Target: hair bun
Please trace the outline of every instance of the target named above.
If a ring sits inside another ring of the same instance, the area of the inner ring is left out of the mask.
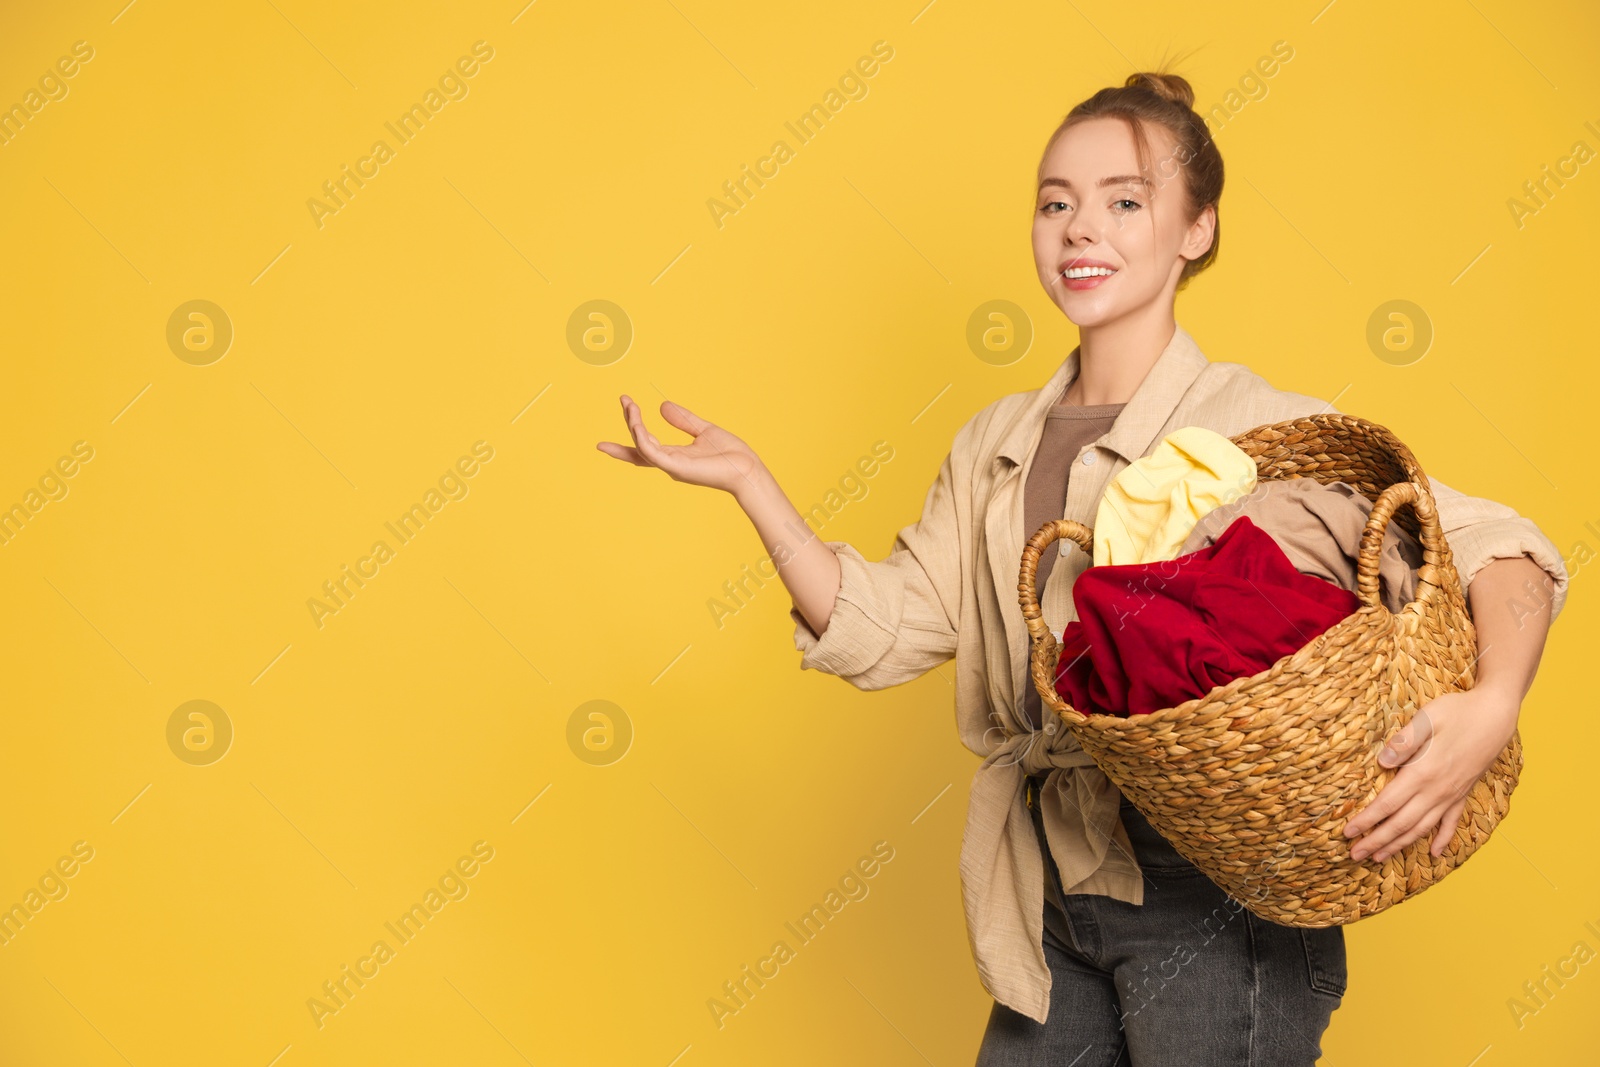
[[[1181,105],[1186,108],[1192,108],[1195,98],[1192,88],[1187,80],[1176,74],[1149,72],[1139,72],[1129,75],[1124,84],[1129,87],[1137,86],[1147,89],[1164,99]]]

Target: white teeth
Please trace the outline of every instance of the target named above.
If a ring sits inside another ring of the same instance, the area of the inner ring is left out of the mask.
[[[1070,268],[1064,272],[1064,277],[1074,279],[1098,276],[1108,276],[1115,272],[1112,268],[1091,267],[1089,268]]]

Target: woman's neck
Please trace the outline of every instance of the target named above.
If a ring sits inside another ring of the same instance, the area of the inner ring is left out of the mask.
[[[1064,392],[1060,402],[1071,406],[1087,406],[1124,403],[1129,401],[1173,338],[1176,328],[1175,318],[1170,314],[1160,317],[1147,320],[1125,319],[1101,326],[1081,328],[1080,333],[1078,374]]]

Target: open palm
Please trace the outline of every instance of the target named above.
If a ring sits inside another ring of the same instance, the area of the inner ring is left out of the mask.
[[[663,401],[660,413],[669,424],[691,435],[692,442],[682,445],[664,445],[644,426],[641,409],[625,394],[620,397],[626,423],[634,442],[632,447],[608,441],[599,442],[596,447],[610,456],[642,466],[659,468],[677,481],[725,490],[736,495],[752,485],[752,476],[760,467],[760,459],[742,439],[672,401]]]

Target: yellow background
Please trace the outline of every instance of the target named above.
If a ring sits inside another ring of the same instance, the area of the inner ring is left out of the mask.
[[[797,668],[786,592],[772,581],[718,627],[708,604],[763,548],[731,499],[611,460],[594,443],[625,438],[616,396],[630,392],[664,441],[681,440],[657,413],[667,396],[746,437],[805,511],[884,440],[894,455],[820,531],[879,558],[919,507],[958,426],[995,397],[1042,383],[1077,337],[1036,283],[1029,248],[1030,181],[1046,135],[1078,99],[1180,53],[1202,110],[1234,103],[1216,134],[1228,166],[1220,260],[1179,298],[1178,317],[1208,353],[1392,427],[1446,484],[1517,507],[1568,553],[1600,549],[1600,514],[1586,429],[1594,420],[1593,261],[1600,179],[1591,162],[1520,228],[1506,203],[1580,142],[1600,150],[1595,11],[1579,3],[1208,5],[758,4],[693,1],[418,4],[106,2],[7,6],[0,38],[0,105],[18,101],[81,39],[95,54],[0,152],[6,239],[0,263],[0,505],[16,503],[81,439],[95,454],[0,552],[6,616],[0,906],[17,901],[80,839],[95,855],[0,953],[0,1058],[5,1064],[970,1064],[989,1011],[965,939],[956,863],[973,756],[956,742],[949,667],[879,694]],[[1325,1063],[1577,1064],[1600,1039],[1600,976],[1591,962],[1519,1028],[1507,1003],[1600,928],[1594,831],[1591,564],[1578,572],[1521,719],[1528,766],[1507,820],[1465,875],[1348,931],[1351,989],[1324,1039]],[[706,1006],[880,840],[895,850],[868,887],[721,1029]],[[306,1005],[479,840],[495,850],[454,900],[319,1029]],[[706,205],[881,39],[895,53],[813,141],[719,229]],[[494,56],[338,213],[317,226],[306,204],[481,39]],[[321,629],[306,606],[481,439],[495,457]],[[1031,351],[1004,368],[977,359],[964,340],[972,309],[999,298],[1025,307],[1036,331]],[[1437,331],[1427,356],[1403,367],[1377,359],[1364,339],[1372,309],[1393,298],[1420,304]],[[168,317],[196,298],[221,306],[235,333],[223,359],[194,367],[167,347]],[[596,298],[624,308],[635,334],[624,357],[597,367],[567,347],[568,317]],[[235,733],[222,760],[194,767],[167,746],[168,719],[191,699],[222,707]],[[620,706],[634,734],[623,759],[595,767],[568,746],[569,719],[591,699]],[[1278,40],[1294,51],[1269,80],[1249,78]]]

